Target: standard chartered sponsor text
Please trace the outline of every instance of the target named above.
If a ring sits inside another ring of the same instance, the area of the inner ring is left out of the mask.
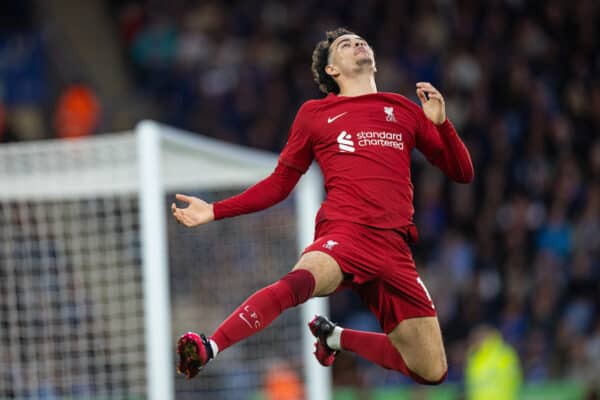
[[[356,137],[358,141],[358,145],[362,147],[367,146],[376,146],[391,147],[399,150],[403,150],[402,133],[397,133],[381,131],[360,131],[356,133]]]

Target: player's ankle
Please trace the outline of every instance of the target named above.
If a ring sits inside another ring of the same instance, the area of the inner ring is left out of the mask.
[[[212,339],[210,339],[208,340],[212,353],[210,359],[212,359],[216,358],[217,354],[218,354],[219,350],[218,344]]]
[[[341,337],[343,329],[343,328],[340,327],[336,325],[331,333],[326,339],[327,346],[333,350],[342,350],[341,345]]]

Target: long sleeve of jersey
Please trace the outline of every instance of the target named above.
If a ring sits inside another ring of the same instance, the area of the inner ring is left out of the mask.
[[[464,183],[468,183],[472,181],[474,176],[474,170],[469,152],[457,133],[454,127],[450,121],[446,120],[443,124],[437,126],[427,119],[422,126],[421,134],[417,138],[417,148],[422,151],[426,158],[446,174],[451,179],[457,182]]]
[[[252,186],[240,194],[221,201],[213,203],[213,209],[216,220],[227,218],[260,211],[272,206],[284,200],[291,192],[302,175],[298,170],[279,163],[271,175]]]

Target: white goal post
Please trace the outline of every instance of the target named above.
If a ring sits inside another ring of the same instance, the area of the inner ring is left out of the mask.
[[[187,382],[175,377],[173,320],[189,319],[171,304],[174,272],[179,262],[196,261],[199,253],[217,245],[226,253],[220,257],[206,256],[210,271],[219,271],[218,260],[250,260],[247,254],[260,254],[262,262],[288,263],[277,267],[286,270],[296,261],[277,247],[289,237],[279,225],[294,217],[295,256],[312,241],[315,215],[322,198],[321,176],[313,165],[294,190],[294,198],[264,221],[247,217],[219,222],[190,233],[172,225],[167,205],[176,191],[217,197],[237,193],[271,173],[278,159],[274,154],[230,144],[149,121],[141,121],[134,131],[66,141],[58,140],[0,145],[0,319],[4,320],[0,326],[0,398],[36,398],[49,391],[59,397],[114,398],[172,400],[180,387],[185,387],[176,398],[186,398]],[[264,372],[264,360],[273,356],[268,347],[288,348],[292,339],[301,354],[305,397],[314,400],[331,400],[331,372],[319,365],[312,355],[314,340],[305,324],[317,313],[327,313],[326,299],[312,299],[302,306],[298,322],[292,316],[266,329],[282,329],[281,343],[271,344],[268,339],[258,339],[255,355],[252,346],[235,345],[192,382],[218,381],[217,373],[229,374],[230,365],[238,371],[230,380],[245,390],[259,386],[261,382],[245,382]],[[219,289],[228,297],[248,297],[270,274],[261,270],[250,287]],[[206,398],[224,398],[227,382],[212,386]],[[223,320],[233,303],[215,308]],[[205,312],[208,305],[188,304],[193,314],[196,306]],[[213,329],[195,324],[189,330]],[[252,243],[237,243],[249,235]],[[202,244],[204,234],[212,244]],[[194,386],[195,394],[206,386]],[[286,330],[287,320],[294,333]]]

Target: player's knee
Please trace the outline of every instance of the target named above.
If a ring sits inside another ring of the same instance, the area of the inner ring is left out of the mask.
[[[294,268],[294,271],[302,269],[311,272],[313,275],[315,280],[315,284],[313,296],[318,296],[327,295],[333,292],[341,283],[343,279],[343,275],[341,270],[335,259],[328,254],[316,251],[312,251],[304,254]]]
[[[405,360],[407,361],[406,365],[408,369],[411,378],[418,383],[428,385],[439,385],[445,380],[447,373],[447,368],[448,370],[445,354],[442,352],[441,354],[434,356],[432,355],[410,360]]]
[[[432,385],[438,385],[442,383],[446,379],[447,375],[447,366],[445,361],[431,367],[423,377],[427,382],[427,384]]]
[[[315,286],[315,279],[313,275],[310,271],[299,269],[292,271],[280,279],[280,282],[285,282],[286,286],[282,289],[280,285],[275,284],[268,287],[279,292],[283,290],[285,293],[279,297],[289,295],[288,291],[284,289],[288,288],[292,295],[293,300],[291,305],[295,306],[303,303],[312,296]]]
[[[445,381],[447,374],[448,369],[447,364],[445,358],[443,358],[429,363],[424,367],[420,368],[420,370],[415,371],[411,371],[411,375],[415,381],[422,384],[431,385],[438,385]]]

